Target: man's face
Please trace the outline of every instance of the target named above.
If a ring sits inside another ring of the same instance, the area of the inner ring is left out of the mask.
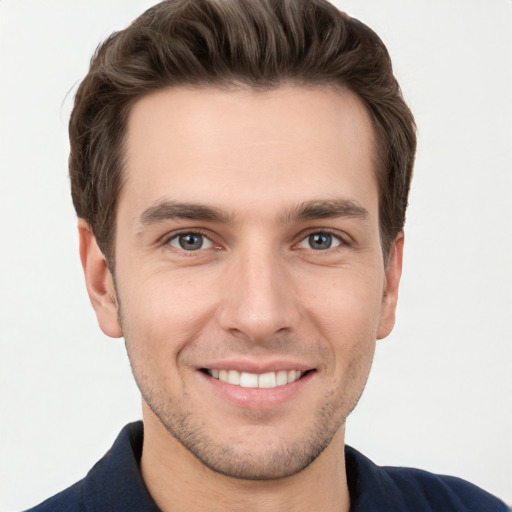
[[[145,423],[160,422],[180,443],[206,465],[220,473],[243,478],[278,478],[296,473],[313,461],[335,438],[337,446],[343,445],[344,421],[360,397],[370,369],[376,338],[387,336],[392,326],[400,267],[401,239],[393,248],[388,271],[384,268],[379,236],[378,201],[371,122],[361,103],[350,93],[331,90],[284,87],[270,92],[173,88],[140,99],[131,112],[127,132],[125,184],[118,205],[116,243],[116,290],[122,327],[133,372],[143,396]],[[116,335],[112,318],[103,321],[104,313],[98,315],[105,332]]]

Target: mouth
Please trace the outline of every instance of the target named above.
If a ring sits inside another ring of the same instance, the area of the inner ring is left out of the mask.
[[[293,383],[308,375],[312,370],[300,371],[302,370],[283,370],[260,373],[241,372],[237,370],[229,369],[215,369],[203,368],[201,371],[213,378],[225,383],[246,388],[260,388],[268,389],[280,387]]]

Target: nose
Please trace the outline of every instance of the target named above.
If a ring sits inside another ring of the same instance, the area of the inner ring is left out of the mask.
[[[264,253],[261,249],[257,251],[247,251],[236,258],[231,264],[223,277],[221,297],[221,303],[218,310],[218,317],[220,326],[223,330],[240,335],[253,342],[262,344],[271,341],[278,334],[295,331],[300,317],[300,307],[293,278],[293,273],[286,261],[270,249]]]

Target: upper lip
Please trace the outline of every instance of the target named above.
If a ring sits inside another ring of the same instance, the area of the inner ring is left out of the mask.
[[[315,369],[314,365],[288,359],[276,359],[264,361],[251,360],[247,359],[224,359],[222,360],[214,360],[197,367],[200,369],[236,370],[240,372],[259,374],[276,371],[285,370],[289,371],[292,370],[306,371]]]

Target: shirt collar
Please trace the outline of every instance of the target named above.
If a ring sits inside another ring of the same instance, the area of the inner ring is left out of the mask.
[[[126,425],[120,433],[111,449],[107,453],[90,471],[84,481],[82,494],[85,508],[88,512],[103,510],[111,512],[160,512],[149,493],[142,478],[140,471],[140,462],[142,453],[143,431],[143,425],[140,421]]]

